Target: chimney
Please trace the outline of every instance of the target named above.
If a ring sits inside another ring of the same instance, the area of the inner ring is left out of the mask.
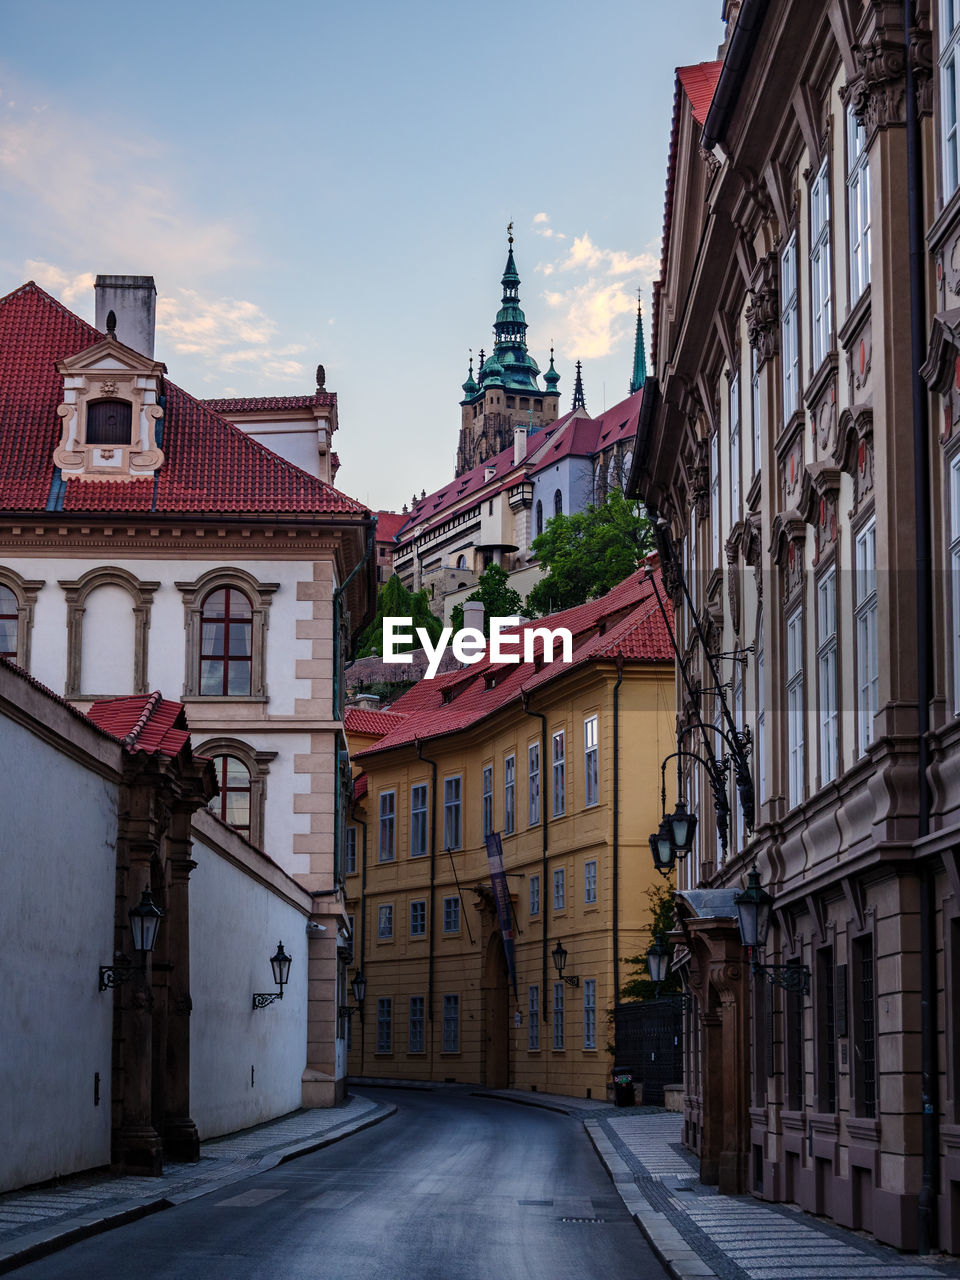
[[[484,624],[484,604],[480,601],[465,601],[463,607],[463,618],[464,628],[473,628],[482,633]]]
[[[359,710],[376,711],[380,709],[381,700],[380,697],[371,693],[364,692],[357,693],[349,700],[348,705]]]
[[[154,277],[148,276],[97,275],[95,286],[95,325],[101,332],[106,332],[108,315],[112,311],[116,319],[116,336],[120,342],[150,359],[154,358],[156,295]]]
[[[524,459],[526,452],[527,430],[525,427],[516,427],[514,431],[514,455],[513,460],[515,466],[520,464]]]

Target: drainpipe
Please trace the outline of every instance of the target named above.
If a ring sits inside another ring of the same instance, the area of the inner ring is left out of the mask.
[[[929,433],[927,389],[919,372],[925,358],[925,319],[922,142],[910,41],[916,23],[915,0],[904,0],[905,79],[911,336],[917,611],[918,840],[929,834],[931,797],[928,776],[929,754],[929,711],[932,689],[932,560],[930,522]],[[922,1184],[918,1204],[918,1253],[928,1254],[937,1242],[937,1200],[939,1188],[939,1089],[937,1043],[936,902],[931,861],[928,857],[920,870],[921,1026],[922,1134]]]
[[[351,816],[362,828],[361,855],[360,933],[359,946],[359,963],[358,967],[362,972],[365,956],[366,916],[367,855],[368,851],[368,821],[358,816],[355,804]],[[365,1045],[363,1016],[361,1011],[360,1020],[361,1050],[361,1068],[360,1075],[364,1075],[364,1049]]]
[[[541,1020],[549,1023],[547,1008],[548,982],[548,939],[547,916],[548,892],[548,834],[545,785],[547,753],[547,719],[543,713],[529,710],[529,694],[521,689],[522,708],[524,713],[541,721],[540,803],[541,832],[542,836],[541,871],[542,947]]]
[[[428,919],[428,981],[427,1014],[428,1021],[432,1023],[433,1019],[434,987],[434,935],[435,913],[434,907],[436,864],[436,824],[437,786],[437,762],[424,756],[420,739],[415,739],[415,745],[418,759],[430,765],[432,770],[430,820],[430,865]],[[431,1048],[431,1077],[433,1073],[434,1038],[432,1027],[430,1040]]]
[[[619,728],[619,711],[620,689],[623,678],[624,656],[620,653],[617,657],[617,679],[613,688],[613,884],[612,901],[613,923],[612,931],[613,939],[614,1006],[620,1004],[619,965],[619,818],[620,814],[619,791],[619,747],[620,743]]]

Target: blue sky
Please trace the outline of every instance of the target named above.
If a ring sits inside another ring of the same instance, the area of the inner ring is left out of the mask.
[[[437,488],[453,474],[468,348],[490,350],[508,220],[513,219],[530,349],[543,368],[555,340],[563,410],[569,407],[575,359],[583,359],[587,407],[595,413],[625,396],[631,369],[636,290],[657,276],[674,66],[714,58],[722,35],[721,0],[658,1],[490,0],[487,4],[281,1],[270,7],[245,0],[90,5],[80,12],[65,0],[34,0],[4,11],[0,49],[0,294],[32,277],[90,320],[96,272],[153,274],[160,294],[157,351],[174,380],[198,396],[308,393],[319,361],[339,399],[339,487],[375,507],[399,509],[415,490]]]

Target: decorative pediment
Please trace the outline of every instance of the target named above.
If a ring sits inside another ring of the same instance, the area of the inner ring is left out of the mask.
[[[936,313],[933,319],[927,361],[921,366],[920,373],[930,390],[945,396],[960,385],[960,307]]]
[[[835,544],[838,532],[838,520],[837,515],[841,476],[840,470],[820,461],[808,465],[805,469],[800,508],[807,523],[813,527],[815,538],[815,552],[814,565],[819,564],[822,555]]]
[[[873,413],[871,405],[853,405],[840,414],[834,458],[840,469],[854,477],[856,510],[873,491],[874,479]]]
[[[788,603],[798,591],[802,583],[804,564],[804,550],[806,539],[807,523],[802,512],[795,508],[777,514],[773,520],[771,552],[772,558],[782,571],[784,604]]]
[[[65,479],[106,480],[128,480],[153,476],[163,461],[158,426],[163,413],[162,404],[164,365],[139,353],[119,342],[111,330],[105,338],[83,351],[57,362],[56,368],[63,378],[63,400],[56,410],[62,421],[61,438],[53,458]]]
[[[739,636],[740,632],[742,609],[742,576],[738,562],[740,555],[746,527],[742,521],[737,521],[725,543],[725,553],[729,570],[727,574],[727,588],[729,609],[732,627],[735,634]]]

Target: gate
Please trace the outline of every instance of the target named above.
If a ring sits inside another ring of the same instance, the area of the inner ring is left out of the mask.
[[[679,996],[660,1000],[623,1003],[614,1009],[615,1068],[631,1070],[635,1081],[643,1084],[642,1103],[663,1106],[665,1086],[683,1081],[682,1046],[682,1014]]]

